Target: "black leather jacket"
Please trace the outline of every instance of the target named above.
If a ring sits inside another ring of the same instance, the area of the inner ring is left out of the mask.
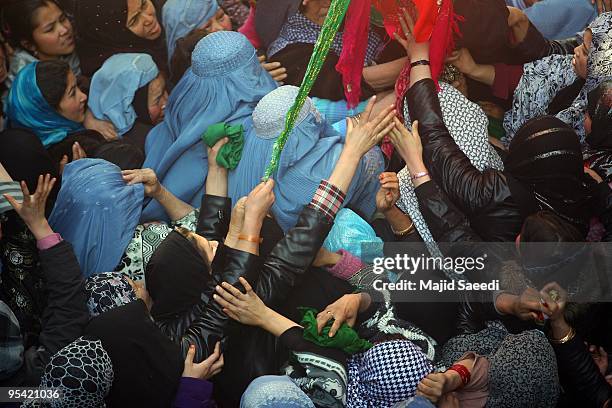
[[[258,274],[257,283],[252,287],[267,306],[277,310],[284,303],[294,287],[298,287],[303,279],[307,279],[310,266],[333,225],[323,214],[307,206],[302,211],[295,226],[279,242],[261,265],[250,264],[253,270],[244,272],[251,276]],[[281,364],[286,361],[273,335],[258,328],[233,324],[228,332],[228,344],[224,353],[225,363],[224,370],[214,379],[217,392],[221,394],[220,399],[228,406],[238,405],[240,397],[250,382],[257,377],[268,374],[277,375]]]
[[[425,163],[432,177],[444,191],[452,202],[467,216],[474,231],[485,241],[512,241],[519,234],[523,219],[518,206],[512,196],[506,175],[502,172],[495,170],[488,170],[481,172],[475,168],[453,140],[445,126],[434,82],[430,79],[424,79],[413,85],[406,96],[412,120],[419,120],[419,130],[423,146],[423,155]]]
[[[606,402],[612,400],[612,387],[600,373],[585,345],[581,336],[577,334],[573,339],[564,344],[552,344],[557,357],[559,372],[562,385],[566,391],[573,395],[580,396],[580,406],[592,408],[600,408],[604,406]]]
[[[233,250],[224,246],[223,241],[228,232],[231,210],[231,202],[229,198],[209,195],[205,195],[202,200],[196,232],[207,239],[220,242],[212,266],[213,282],[209,285],[206,291],[202,293],[200,302],[192,307],[189,311],[156,321],[157,325],[164,334],[180,345],[183,356],[185,356],[191,344],[196,345],[196,354],[195,361],[201,361],[207,354],[208,344],[206,340],[211,317],[220,317],[218,316],[210,316],[211,310],[207,310],[209,301],[212,295],[212,291],[216,284],[221,283],[220,277],[224,275],[226,269],[248,270],[253,269],[253,265],[259,265],[259,257],[243,252]],[[226,320],[226,316],[221,316],[222,320]]]

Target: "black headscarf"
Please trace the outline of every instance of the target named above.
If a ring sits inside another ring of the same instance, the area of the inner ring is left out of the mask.
[[[192,243],[176,231],[172,231],[156,250],[147,265],[145,274],[146,278],[147,289],[153,300],[153,305],[151,313],[156,319],[165,317],[186,311],[199,302],[207,284],[212,278],[209,272],[210,269]]]
[[[179,347],[173,343],[155,326],[142,300],[138,300],[105,312],[92,320],[85,329],[85,334],[101,340],[103,346],[111,359],[115,378],[107,402],[107,407],[168,407],[172,405],[179,383],[184,364]]]
[[[591,148],[600,149],[612,149],[612,79],[601,84],[588,94],[588,103],[587,110],[592,121],[591,132],[586,138],[586,141]]]
[[[127,17],[127,0],[79,0],[75,6],[75,19],[78,33],[77,50],[80,60],[82,72],[86,76],[92,76],[110,56],[119,53],[147,53],[153,58],[160,71],[167,72],[167,51],[165,41],[165,34],[162,27],[161,35],[155,40],[149,40],[138,37],[126,27]],[[158,19],[161,27],[161,9],[154,0]]]
[[[153,125],[153,123],[150,116],[148,104],[148,84],[138,89],[134,95],[132,106],[137,116],[137,120],[145,124]]]
[[[520,206],[525,217],[539,210],[549,210],[586,234],[591,213],[592,190],[594,181],[584,173],[582,154],[579,139],[573,129],[556,117],[544,116],[529,121],[520,128],[509,147],[509,152],[505,162],[505,171],[513,197]]]
[[[37,136],[29,131],[22,129],[8,129],[0,133],[0,161],[13,180],[18,181],[25,181],[29,191],[33,193],[37,186],[39,175],[49,174],[53,177],[59,178],[59,166],[58,161],[54,161]],[[57,182],[52,193],[52,198],[56,196],[61,183]]]

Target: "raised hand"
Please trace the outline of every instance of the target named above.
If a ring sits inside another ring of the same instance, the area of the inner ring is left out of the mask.
[[[390,172],[384,172],[379,177],[381,187],[378,192],[376,198],[376,203],[378,211],[385,213],[394,207],[400,197],[399,184],[399,180],[396,173]]]
[[[80,159],[87,158],[87,155],[85,151],[80,145],[77,141],[72,146],[72,161],[75,161]],[[69,163],[69,159],[67,155],[64,155],[61,160],[59,164],[59,170],[60,174],[63,174],[64,167]]]
[[[395,116],[395,106],[391,105],[383,110],[373,118],[372,113],[376,98],[375,96],[370,99],[366,108],[359,118],[347,118],[347,131],[345,145],[345,149],[359,158],[366,154],[369,150],[380,142],[384,136],[388,134],[394,126],[393,119]]]
[[[406,164],[411,174],[416,174],[417,172],[426,171],[423,161],[422,155],[423,149],[420,137],[418,131],[418,121],[413,122],[411,131],[410,132],[398,118],[394,118],[394,122],[395,126],[390,133],[389,138]]]
[[[46,219],[45,212],[47,199],[55,184],[57,178],[53,178],[48,174],[39,176],[36,191],[31,195],[25,181],[20,182],[24,200],[20,204],[15,198],[8,194],[4,194],[4,196],[24,222],[30,230],[37,240],[44,238],[53,233]]]
[[[268,213],[275,200],[275,197],[273,192],[274,186],[274,179],[269,179],[265,182],[263,182],[254,188],[248,196],[245,203],[245,218],[249,218],[253,217],[258,220],[262,221]]]

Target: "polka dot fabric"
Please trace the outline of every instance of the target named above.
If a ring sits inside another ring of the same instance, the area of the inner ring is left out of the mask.
[[[114,377],[112,363],[100,340],[91,340],[81,337],[61,350],[53,356],[47,366],[41,379],[41,388],[58,388],[61,393],[61,398],[42,403],[38,401],[31,401],[24,403],[22,407],[81,408],[105,408],[104,400],[110,391]]]

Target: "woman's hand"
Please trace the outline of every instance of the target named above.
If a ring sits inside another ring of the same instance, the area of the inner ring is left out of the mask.
[[[224,313],[234,320],[246,325],[261,327],[265,321],[269,309],[253,290],[251,286],[244,278],[240,277],[239,280],[247,292],[243,293],[233,286],[225,282],[215,288],[217,294],[213,295],[214,300],[222,306]]]
[[[445,61],[455,66],[459,71],[468,76],[472,75],[476,71],[477,65],[468,49],[462,48],[453,52]]]
[[[355,325],[359,312],[367,309],[371,303],[371,299],[369,295],[365,293],[360,293],[356,294],[348,294],[343,296],[335,302],[329,305],[322,311],[317,314],[317,328],[319,335],[330,319],[335,319],[329,332],[329,337],[333,337],[341,326],[345,321],[351,328]]]
[[[410,132],[398,118],[394,118],[394,126],[389,137],[392,143],[398,151],[400,155],[405,161],[409,171],[413,174],[421,172],[427,171],[422,158],[423,149],[420,136],[418,130],[418,121],[414,121],[412,125],[412,132]]]
[[[535,320],[542,321],[544,318],[543,313],[544,307],[540,293],[536,290],[532,288],[527,288],[518,296],[506,293],[503,293],[498,296],[496,300],[496,307],[502,314],[510,314],[522,320]]]
[[[282,66],[280,62],[266,62],[266,57],[267,56],[263,55],[258,57],[261,65],[270,75],[273,79],[281,85],[284,85],[283,81],[287,78],[287,70]]]
[[[25,182],[21,181],[21,187],[24,199],[22,203],[17,202],[15,198],[8,194],[4,194],[5,199],[8,201],[30,230],[37,240],[44,238],[49,235],[53,234],[45,216],[46,203],[49,195],[55,184],[57,178],[52,178],[48,173],[45,176],[39,175],[36,191],[31,195]]]
[[[612,0],[591,0],[592,4],[597,4],[598,15],[607,12],[612,11]]]
[[[555,281],[544,286],[540,292],[540,294],[544,308],[544,313],[549,317],[552,322],[564,320],[564,314],[567,301],[567,292],[559,285]]]
[[[232,210],[230,224],[228,229],[228,233],[226,239],[226,245],[233,248],[238,239],[241,232],[244,224],[245,214],[245,205],[247,198],[242,196],[238,201]]]
[[[208,160],[208,164],[209,170],[218,170],[220,169],[227,170],[217,164],[217,156],[222,147],[230,140],[226,137],[221,139],[212,147],[207,147]]]
[[[217,342],[213,353],[206,359],[200,363],[194,363],[195,353],[195,346],[191,345],[187,353],[184,364],[184,370],[181,377],[195,378],[205,380],[207,380],[221,372],[224,365],[224,360],[223,355],[220,350],[220,343]]]
[[[341,254],[329,251],[325,248],[321,248],[318,252],[316,257],[312,264],[313,266],[318,267],[332,267],[336,265],[341,260],[342,256]]]
[[[158,199],[163,192],[163,187],[160,183],[155,173],[152,169],[136,169],[132,170],[126,170],[122,171],[122,175],[123,179],[128,185],[132,185],[140,183],[143,184],[145,196]]]
[[[274,179],[268,179],[265,183],[263,182],[254,188],[248,196],[245,203],[245,219],[254,219],[262,222],[268,213],[275,200],[275,197],[273,192],[274,186]]]
[[[379,177],[381,187],[378,192],[376,198],[376,203],[378,211],[385,213],[392,209],[395,205],[400,197],[399,184],[399,180],[396,173],[390,172],[384,172]]]
[[[75,161],[80,159],[87,158],[87,156],[85,151],[80,145],[77,141],[72,146],[72,161]],[[62,174],[66,165],[68,164],[69,160],[68,156],[64,155],[61,160],[59,164],[59,173]]]
[[[85,128],[90,130],[94,130],[101,134],[107,141],[117,140],[119,137],[114,126],[110,121],[100,120],[93,115],[88,108],[86,111],[84,123],[83,124]]]
[[[403,35],[403,38],[399,33],[395,32],[394,35],[395,39],[402,45],[411,61],[422,60],[429,60],[429,42],[417,43],[413,35],[414,27],[414,21],[406,8],[402,8],[402,13],[398,16]]]
[[[418,396],[422,396],[434,403],[436,403],[442,399],[444,395],[460,386],[461,382],[460,376],[453,371],[448,371],[444,373],[432,373],[427,376],[418,384],[416,394]],[[459,384],[458,385],[455,377],[458,377]]]
[[[376,117],[372,117],[372,112],[376,99],[375,95],[369,101],[365,111],[361,114],[359,119],[355,118],[347,118],[347,130],[344,149],[345,153],[349,154],[358,159],[364,156],[369,150],[380,142],[384,136],[388,134],[394,126],[393,119],[395,116],[395,106],[391,105],[380,112]]]

